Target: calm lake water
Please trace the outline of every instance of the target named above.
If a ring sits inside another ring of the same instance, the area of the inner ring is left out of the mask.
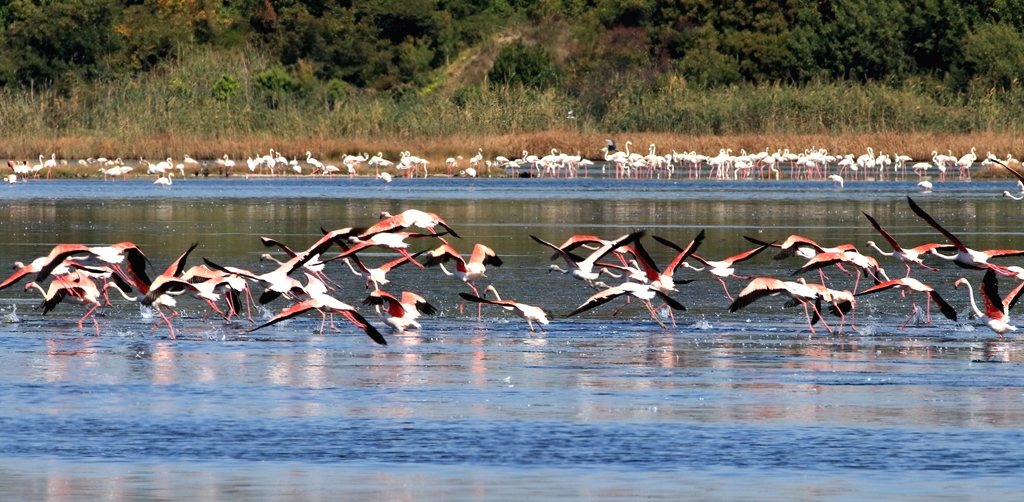
[[[1002,340],[968,317],[967,292],[951,287],[960,275],[977,284],[983,275],[929,259],[941,272],[914,269],[913,276],[935,287],[961,314],[959,324],[937,315],[897,331],[912,309],[897,291],[860,298],[855,331],[811,336],[800,308],[783,309],[781,298],[766,298],[732,315],[720,284],[710,275],[680,269],[675,279],[696,279],[674,296],[689,308],[664,330],[635,302],[613,318],[619,300],[569,319],[563,317],[594,293],[583,282],[547,271],[551,252],[528,239],[530,234],[558,243],[576,232],[614,238],[640,228],[683,245],[706,228],[701,256],[718,260],[751,248],[742,235],[771,241],[796,233],[830,246],[851,241],[867,254],[866,240],[882,241],[860,212],[868,212],[908,247],[943,239],[908,209],[907,194],[974,249],[1024,248],[1017,203],[998,196],[1011,182],[938,183],[935,193],[921,194],[914,183],[850,183],[841,191],[828,182],[732,182],[577,180],[437,179],[383,182],[363,179],[185,180],[163,190],[146,181],[38,181],[0,188],[0,263],[32,260],[58,243],[137,242],[159,273],[194,241],[200,242],[188,265],[211,261],[267,272],[258,235],[274,237],[302,249],[325,229],[371,225],[379,212],[416,208],[439,213],[464,237],[449,242],[467,254],[478,241],[494,249],[506,263],[476,285],[492,284],[506,297],[545,307],[557,314],[546,334],[530,333],[524,321],[493,307],[460,311],[458,293],[470,289],[434,268],[402,267],[391,273],[388,292],[416,291],[441,310],[418,333],[390,334],[362,302],[366,288],[340,261],[328,266],[328,275],[344,287],[331,294],[359,308],[389,339],[383,348],[343,321],[321,335],[315,313],[248,334],[249,323],[202,322],[203,305],[183,297],[174,341],[133,303],[117,302],[100,316],[101,336],[76,327],[83,308],[63,305],[45,316],[33,308],[40,299],[16,286],[0,292],[0,315],[16,310],[20,322],[0,323],[0,492],[12,500],[337,499],[442,500],[709,498],[862,500],[867,498],[1019,500],[1024,494],[1024,365],[1018,336]],[[738,266],[738,274],[787,278],[803,260],[774,261],[768,252]],[[643,244],[661,266],[674,254],[646,236]],[[833,268],[826,271],[835,287],[852,288],[854,279]],[[892,277],[902,277],[906,267],[886,257],[877,257]],[[397,255],[374,250],[363,259],[376,265]],[[288,305],[280,300],[254,316],[264,319]],[[727,279],[731,294],[739,293],[746,281]],[[434,247],[432,238],[412,248]]]

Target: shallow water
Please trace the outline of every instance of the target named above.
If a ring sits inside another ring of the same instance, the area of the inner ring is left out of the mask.
[[[742,234],[775,241],[795,232],[827,245],[882,241],[859,212],[866,211],[910,246],[943,239],[908,210],[907,194],[975,249],[1024,248],[1014,217],[1020,206],[999,196],[1009,182],[947,183],[924,195],[914,183],[851,183],[839,191],[831,183],[572,180],[398,180],[387,186],[373,180],[177,180],[168,191],[144,182],[32,182],[2,188],[0,263],[35,258],[58,242],[108,243],[131,239],[146,251],[157,273],[196,240],[190,266],[202,258],[264,272],[260,234],[303,248],[325,229],[372,225],[377,213],[414,207],[439,213],[461,234],[452,245],[468,254],[476,241],[490,245],[506,262],[487,274],[502,296],[536,304],[558,313],[546,334],[531,334],[522,320],[488,306],[480,323],[472,306],[460,314],[457,293],[469,289],[434,269],[398,268],[388,291],[415,290],[441,309],[440,316],[423,318],[420,334],[387,334],[389,346],[378,347],[345,322],[321,335],[315,314],[248,334],[248,323],[202,322],[203,306],[186,299],[176,341],[125,301],[104,310],[100,337],[75,325],[83,309],[65,305],[45,316],[31,309],[39,300],[15,287],[0,292],[3,314],[16,302],[21,323],[0,323],[0,490],[21,499],[88,499],[244,498],[253,500],[365,498],[505,500],[515,498],[793,498],[862,499],[871,497],[1020,499],[1024,381],[1017,338],[1002,340],[967,318],[966,292],[951,287],[961,274],[977,283],[982,275],[930,260],[941,272],[914,270],[914,276],[934,286],[961,314],[960,324],[940,317],[899,330],[912,307],[895,291],[861,299],[854,333],[810,335],[801,309],[782,309],[783,299],[765,298],[733,315],[716,279],[684,269],[675,277],[695,279],[674,296],[689,308],[665,331],[636,302],[612,318],[619,301],[566,320],[562,317],[593,293],[581,282],[547,271],[549,251],[528,239],[530,233],[557,243],[576,232],[615,237],[641,228],[684,245],[702,228],[708,231],[700,255],[720,259],[750,248]],[[768,253],[740,265],[738,274],[784,277],[800,266],[799,260],[774,261]],[[343,287],[335,296],[359,306],[366,289],[341,263],[327,270]],[[673,258],[666,248],[645,237],[644,243],[660,265]],[[833,269],[826,272],[835,283],[851,289],[854,280]],[[904,266],[879,258],[892,277],[904,275]],[[365,261],[379,264],[394,254],[369,252]],[[734,295],[745,283],[727,279]],[[372,308],[360,308],[377,326]]]

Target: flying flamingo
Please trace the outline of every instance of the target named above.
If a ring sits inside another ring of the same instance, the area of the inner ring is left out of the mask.
[[[100,336],[98,322],[93,314],[100,305],[100,293],[93,281],[83,274],[78,272],[73,272],[57,280],[52,281],[46,291],[35,282],[29,282],[25,287],[26,291],[34,287],[43,294],[44,300],[42,304],[44,315],[55,308],[61,302],[79,305],[92,305],[90,309],[78,322],[79,330],[83,329],[83,322],[85,318],[92,317],[97,336]]]
[[[910,297],[914,310],[908,318],[899,329],[902,330],[917,313],[918,309],[913,298],[913,292],[923,293],[933,301],[939,308],[942,314],[949,319],[954,321],[958,320],[956,310],[943,300],[939,293],[929,286],[915,279],[908,277],[884,282],[856,294],[855,296],[861,296],[895,288],[906,291]],[[930,304],[926,301],[926,322],[930,323]]]
[[[438,265],[446,275],[452,276],[468,285],[473,291],[475,295],[479,297],[479,292],[473,284],[475,280],[485,276],[486,269],[488,265],[499,267],[504,263],[490,247],[477,243],[474,248],[469,260],[463,259],[459,252],[447,244],[443,244],[427,254],[426,266]],[[442,265],[453,258],[456,262],[454,271],[450,272]],[[460,313],[464,305],[460,304]],[[481,314],[478,308],[478,319]]]
[[[564,259],[568,267],[564,270],[552,264],[549,273],[556,270],[587,282],[594,288],[593,281],[599,278],[600,270],[593,271],[595,263],[613,250],[636,241],[645,233],[641,231],[625,235],[613,241],[608,241],[595,251],[587,258],[581,261],[575,259],[565,251],[551,243],[530,234],[533,240],[541,244],[552,248]]]
[[[474,247],[473,251],[468,261],[462,258],[458,251],[446,244],[441,245],[428,253],[425,265],[429,266],[440,265],[445,274],[453,276],[470,286],[474,293],[479,296],[479,292],[471,282],[485,276],[486,266],[500,267],[503,262],[491,248],[478,243]],[[451,273],[441,265],[451,259],[456,260],[456,267]]]
[[[388,232],[398,229],[404,229],[413,226],[425,229],[434,234],[438,234],[434,229],[435,226],[440,226],[445,229],[447,233],[457,238],[461,237],[437,214],[414,209],[410,209],[396,215],[392,215],[387,212],[380,212],[381,221],[370,227],[359,235],[360,239],[377,233]],[[445,242],[443,238],[441,242]]]
[[[645,305],[655,321],[664,329],[668,329],[666,325],[659,319],[650,300],[657,296],[663,300],[671,309],[686,311],[685,306],[663,293],[653,288],[649,285],[632,282],[626,282],[614,287],[610,287],[602,282],[596,282],[594,287],[601,286],[607,288],[593,295],[573,311],[566,315],[567,318],[604,304],[623,295],[631,295],[639,300]]]
[[[380,286],[389,282],[386,278],[386,274],[395,268],[401,265],[415,260],[415,258],[427,251],[422,251],[407,257],[403,256],[375,268],[369,268],[360,260],[356,254],[343,258],[343,260],[354,274],[361,277],[365,282],[367,289],[372,282],[376,291]],[[359,269],[358,271],[350,264],[354,261]]]
[[[158,298],[164,295],[178,295],[188,292],[198,294],[215,310],[220,313],[214,303],[219,297],[212,292],[212,288],[200,290],[198,286],[189,283],[179,278],[183,272],[188,255],[197,247],[198,243],[193,243],[188,250],[181,255],[178,259],[171,263],[165,271],[154,279],[141,303],[145,306],[153,306],[167,324],[172,338],[176,338],[170,319],[176,317],[180,314],[172,309],[172,315],[169,319],[159,308]],[[154,330],[162,323],[158,323],[153,328]]]
[[[856,301],[853,294],[847,290],[840,291],[828,288],[824,284],[806,283],[805,285],[809,288],[816,291],[820,298],[829,303],[829,311],[836,316],[841,318],[840,326],[836,329],[835,334],[841,334],[845,321],[845,314],[853,312],[851,323],[851,328],[856,330],[855,323],[855,313]],[[785,305],[785,307],[794,306],[798,302],[791,300],[795,303]],[[817,323],[817,319],[812,318],[812,324]]]
[[[662,272],[658,267],[644,247],[639,239],[632,242],[632,253],[636,258],[637,269],[608,264],[602,264],[603,266],[619,268],[630,273],[630,279],[648,286],[657,292],[666,295],[677,290],[675,286],[676,282],[673,278],[676,268],[694,253],[704,239],[704,230],[702,230],[695,239],[691,241],[685,249],[679,247],[667,240],[659,239],[660,242],[676,249],[678,253],[674,260]],[[674,312],[670,308],[669,313],[674,327],[675,325]],[[688,284],[693,280],[680,281],[679,284]],[[630,303],[631,296],[627,295],[626,306]],[[664,303],[654,310],[657,310],[664,306]],[[613,313],[613,316],[617,314],[618,310]]]
[[[330,280],[323,272],[326,262],[319,260],[319,255],[314,255],[305,263],[301,266],[307,271],[311,273],[320,280],[326,283],[331,283],[338,287],[338,284]],[[277,247],[288,255],[289,259],[293,259],[297,254],[288,246],[272,238],[261,236],[260,239],[264,247]],[[280,265],[284,264],[269,254],[263,254],[260,259],[273,261]]]
[[[861,270],[863,270],[875,280],[876,284],[888,279],[887,275],[874,258],[863,255],[855,251],[844,251],[842,252],[829,252],[817,254],[801,267],[792,273],[793,276],[832,265],[838,265],[841,263],[847,263],[855,266],[857,271],[857,277],[854,287],[854,292],[859,285],[859,281],[861,277]]]
[[[959,278],[953,286],[958,289],[960,284],[967,285],[971,306],[976,316],[985,322],[988,327],[1002,338],[1004,333],[1016,330],[1015,326],[1009,324],[1009,309],[1015,305],[1024,290],[1024,281],[1020,284],[1005,297],[1001,299],[998,292],[997,278],[991,269],[986,272],[979,289],[983,299],[985,307],[984,313],[979,309],[975,301],[973,292],[966,278]]]
[[[507,310],[511,311],[528,322],[531,332],[535,332],[532,322],[537,322],[539,328],[546,333],[545,325],[549,324],[549,318],[554,316],[542,308],[510,300],[502,300],[497,291],[492,285],[488,285],[485,289],[484,295],[486,296],[487,292],[493,292],[495,296],[496,300],[491,300],[461,292],[459,294],[464,300],[484,304],[489,304],[501,306]]]
[[[989,154],[988,159],[1002,166],[1003,167],[1017,178],[1019,187],[1024,187],[1024,176],[1001,161],[997,159],[994,155]],[[1020,200],[1024,199],[1024,196],[1016,197],[1011,195],[1009,191],[1004,191],[1002,196],[1010,198],[1014,200]]]
[[[694,254],[690,256],[705,266],[698,269],[690,265],[684,261],[683,266],[699,272],[704,271],[713,275],[721,284],[726,294],[730,301],[734,300],[730,293],[723,279],[725,277],[729,277],[746,280],[750,280],[752,278],[739,276],[735,274],[734,264],[744,261],[749,260],[775,243],[767,243],[754,249],[717,261],[709,261]],[[655,236],[654,239],[681,252],[683,250],[666,240]]]
[[[387,345],[386,341],[380,332],[373,326],[353,307],[325,294],[319,293],[313,287],[309,298],[284,309],[277,315],[265,323],[250,330],[252,332],[315,309],[320,312],[322,319],[319,332],[322,334],[326,316],[325,311],[342,315],[354,325],[362,330],[375,342],[381,345]]]
[[[437,313],[437,309],[419,295],[408,291],[404,291],[400,300],[389,293],[379,290],[375,290],[363,301],[364,305],[374,305],[378,312],[379,318],[388,326],[396,331],[403,332],[409,329],[421,329],[421,325],[416,320],[421,314],[430,315]],[[379,307],[382,305],[387,305],[382,311]]]
[[[908,196],[908,201],[912,210],[927,223],[946,237],[957,249],[957,255],[944,255],[933,249],[928,252],[938,257],[950,261],[963,268],[978,270],[991,269],[1005,276],[1012,276],[1012,272],[1007,271],[1004,267],[988,263],[989,259],[996,257],[1017,256],[1024,255],[1024,250],[996,250],[978,251],[967,248],[960,240],[941,226]]]
[[[803,306],[810,331],[813,335],[815,332],[808,308],[809,303],[814,311],[816,319],[822,318],[819,307],[821,297],[816,290],[809,287],[803,277],[795,281],[782,281],[778,279],[766,277],[759,277],[754,279],[736,296],[736,300],[729,306],[729,312],[735,312],[761,298],[782,293],[789,296]],[[831,333],[831,328],[821,320]]]
[[[902,248],[892,236],[880,226],[874,218],[865,212],[862,212],[874,228],[890,245],[894,251],[887,253],[881,250],[874,241],[867,241],[866,245],[873,248],[880,254],[884,256],[890,256],[902,262],[906,265],[907,271],[906,277],[909,277],[911,271],[910,264],[916,264],[931,271],[938,271],[938,269],[924,264],[921,257],[934,249],[943,248],[947,247],[934,243],[930,243],[908,249]]]
[[[352,246],[343,251],[338,257],[349,256],[368,247],[375,246],[383,247],[397,251],[404,256],[411,259],[411,256],[406,249],[410,244],[404,241],[409,238],[419,238],[434,237],[437,235],[427,234],[421,234],[413,232],[383,232],[374,234],[364,240],[357,236],[352,235],[348,237],[348,241]],[[413,261],[418,267],[423,268],[424,266],[418,262]]]

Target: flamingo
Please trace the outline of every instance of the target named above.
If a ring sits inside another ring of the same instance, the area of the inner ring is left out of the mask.
[[[0,290],[10,287],[29,275],[38,273],[43,265],[46,263],[47,257],[38,257],[27,265],[21,262],[15,262],[14,267],[17,270],[0,284]],[[71,272],[70,267],[71,261],[65,260],[53,269],[52,273],[59,276],[65,275]]]
[[[811,258],[801,267],[792,273],[793,276],[832,265],[837,265],[841,263],[848,263],[855,266],[857,271],[857,277],[854,287],[855,292],[859,284],[862,269],[872,277],[876,283],[882,282],[882,278],[888,281],[888,277],[875,259],[861,254],[855,251],[842,251],[840,252],[834,252],[820,253]]]
[[[167,324],[172,338],[177,338],[170,321],[180,313],[172,309],[173,314],[169,319],[159,308],[158,298],[164,295],[178,295],[188,292],[199,294],[215,310],[220,313],[213,302],[219,299],[218,295],[213,294],[212,287],[200,289],[197,285],[190,284],[180,278],[183,272],[188,255],[197,247],[198,243],[194,242],[178,259],[171,263],[165,271],[154,279],[141,303],[145,306],[153,306]],[[162,323],[158,323],[152,328],[154,330]]]
[[[566,315],[567,318],[604,304],[623,295],[631,295],[639,300],[645,305],[655,321],[664,329],[668,329],[666,325],[659,319],[650,300],[657,296],[673,309],[685,311],[686,307],[665,294],[646,284],[641,284],[633,282],[628,282],[612,287],[602,282],[597,282],[593,285],[607,288],[593,295],[573,311]]]
[[[46,160],[43,166],[47,169],[47,173],[46,178],[48,179],[52,179],[51,169],[57,166],[56,155],[55,153],[52,153],[50,159]]]
[[[993,155],[989,154],[989,159],[1003,167],[1017,178],[1018,182],[1018,187],[1022,187],[1020,191],[1024,192],[1024,175],[1021,174],[996,158]],[[1019,197],[1015,197],[1011,195],[1009,191],[1004,191],[1002,196],[1010,198],[1014,200],[1020,200],[1024,199],[1024,195]]]
[[[489,304],[501,306],[507,310],[513,312],[520,317],[527,321],[531,332],[535,332],[533,323],[536,322],[541,331],[546,333],[544,326],[549,325],[549,317],[554,317],[551,313],[539,307],[510,300],[502,300],[496,289],[492,285],[488,285],[485,289],[484,296],[489,292],[494,292],[496,300],[491,300],[461,292],[459,294],[464,300],[484,304]]]
[[[229,154],[225,154],[222,159],[217,159],[217,164],[223,168],[226,176],[230,176],[231,173],[236,165],[235,161],[230,159]]]
[[[855,323],[855,313],[856,301],[853,294],[848,290],[841,291],[828,288],[824,284],[806,283],[806,286],[817,292],[820,298],[829,303],[829,311],[834,315],[841,318],[841,323],[834,333],[841,334],[845,321],[845,314],[853,312],[851,323],[851,328],[856,330]],[[816,323],[817,319],[812,319],[812,324]],[[795,305],[786,304],[786,307]]]
[[[1002,338],[1005,333],[1016,330],[1015,326],[1011,325],[1008,312],[1016,303],[1024,290],[1024,282],[1016,286],[1006,297],[1001,299],[999,295],[996,275],[992,270],[988,270],[983,278],[982,283],[978,289],[983,298],[985,308],[984,313],[979,309],[975,301],[973,292],[967,279],[963,278],[958,279],[953,285],[957,289],[962,283],[967,286],[971,306],[977,318],[983,320],[989,328]]]
[[[259,164],[259,162],[251,157],[246,159],[246,163],[248,170],[247,175],[247,179],[251,179],[256,169]]]
[[[781,250],[772,258],[778,260],[789,258],[795,256],[800,256],[808,259],[819,253],[829,252],[856,251],[856,247],[851,244],[842,244],[836,247],[828,248],[821,246],[814,241],[810,239],[793,234],[789,236],[782,244],[776,244],[768,243],[772,247],[777,247]],[[745,239],[759,246],[767,244],[765,242],[749,237],[744,236]]]
[[[933,249],[928,252],[938,257],[950,261],[963,268],[978,270],[989,268],[1005,276],[1009,276],[1013,274],[1003,267],[988,263],[989,259],[996,257],[1019,256],[1024,255],[1024,250],[996,250],[978,251],[965,247],[961,241],[941,226],[908,196],[907,199],[912,210],[927,223],[946,237],[957,249],[957,254],[949,256],[944,255]]]
[[[388,232],[398,229],[403,229],[413,226],[425,229],[436,235],[435,226],[440,226],[445,229],[447,233],[457,238],[461,238],[441,217],[434,213],[414,209],[410,209],[396,215],[392,215],[387,212],[380,212],[381,221],[370,227],[359,235],[360,238],[370,236],[377,233]],[[446,240],[441,239],[443,243]]]
[[[931,193],[932,191],[933,186],[931,182],[927,181],[921,181],[916,185],[922,188],[922,193]]]
[[[972,147],[971,152],[966,154],[956,161],[956,165],[958,166],[960,173],[959,177],[963,179],[971,180],[970,168],[977,159],[976,151],[975,147]]]
[[[100,293],[93,281],[83,273],[76,271],[50,283],[49,288],[45,290],[35,282],[30,282],[25,285],[25,290],[36,288],[43,294],[44,300],[40,305],[43,309],[43,315],[54,309],[61,302],[79,305],[92,305],[90,309],[78,322],[79,330],[83,329],[83,321],[88,317],[93,318],[96,336],[100,336],[98,322],[93,314],[96,309],[101,305],[99,299]]]
[[[351,255],[351,261],[346,257],[342,259],[348,266],[354,275],[360,276],[365,282],[367,288],[373,282],[375,290],[381,286],[389,282],[386,278],[387,273],[401,265],[411,261],[415,261],[415,258],[427,251],[422,251],[408,257],[403,256],[372,269],[365,266],[356,254]],[[352,260],[358,265],[359,271],[352,267]]]
[[[565,261],[568,268],[564,270],[552,264],[548,271],[559,271],[565,274],[569,274],[573,277],[585,281],[594,288],[593,281],[599,278],[600,270],[593,271],[595,263],[613,250],[636,241],[646,232],[641,231],[625,235],[613,241],[608,241],[595,251],[586,259],[579,261],[560,248],[535,236],[529,235],[533,240],[541,244],[553,248]]]
[[[455,277],[469,286],[478,297],[479,293],[472,282],[484,276],[488,265],[499,267],[504,263],[491,248],[479,243],[474,246],[469,261],[463,259],[459,252],[447,244],[443,244],[427,254],[426,266],[439,265],[445,274]],[[457,260],[454,271],[449,272],[441,265],[451,259]]]
[[[335,286],[339,286],[329,279],[323,272],[326,261],[319,261],[319,255],[313,255],[307,262],[302,265],[302,267],[320,280],[334,284]],[[261,236],[260,239],[263,245],[268,248],[276,246],[287,255],[290,259],[294,259],[298,255],[290,247],[272,238]],[[260,261],[267,260],[276,262],[280,266],[285,264],[267,253],[260,256]]]
[[[362,330],[376,343],[382,345],[388,345],[381,333],[374,327],[353,307],[326,295],[319,296],[302,301],[284,309],[277,315],[265,323],[248,331],[253,332],[263,328],[291,318],[314,309],[320,311],[322,318],[320,333],[322,334],[324,324],[326,317],[324,310],[342,315],[354,325]]]
[[[902,248],[892,236],[880,226],[874,218],[865,212],[861,211],[873,227],[890,245],[894,251],[887,253],[881,250],[874,241],[867,241],[866,245],[873,248],[880,254],[884,256],[890,256],[906,264],[907,272],[906,276],[909,277],[911,271],[910,264],[916,264],[931,271],[938,271],[938,269],[924,264],[921,257],[934,249],[946,247],[935,243],[930,243],[908,249]]]
[[[843,177],[839,175],[834,174],[827,177],[830,180],[834,181],[834,186],[836,187],[843,188],[844,186],[844,181]]]
[[[408,291],[404,291],[400,300],[389,293],[379,290],[375,290],[363,301],[364,305],[374,305],[378,312],[379,318],[388,326],[396,331],[403,332],[409,329],[421,329],[421,325],[415,320],[421,315],[434,315],[438,310],[419,295]],[[382,305],[387,305],[382,311],[379,307]]]
[[[734,264],[748,260],[757,255],[775,243],[767,243],[754,249],[717,261],[709,261],[693,253],[690,257],[699,262],[704,266],[698,269],[683,261],[683,266],[699,272],[704,271],[710,273],[720,282],[727,297],[730,301],[734,301],[723,279],[725,277],[729,277],[746,280],[750,280],[752,278],[735,275],[735,271]],[[667,241],[655,237],[655,239],[667,245]]]
[[[200,166],[198,161],[192,158],[187,154],[183,154],[183,163],[182,176],[184,179],[185,175],[184,169],[191,169],[197,172]],[[250,171],[254,169],[255,165],[254,162],[253,167],[250,167]],[[247,161],[247,165],[252,160],[251,158]]]
[[[353,245],[347,248],[339,242],[339,244],[344,250],[338,257],[344,257],[349,256],[368,247],[375,246],[383,247],[397,251],[404,256],[411,259],[411,256],[406,249],[410,244],[404,241],[409,238],[420,238],[435,237],[435,235],[427,234],[421,234],[413,232],[382,232],[370,236],[364,239],[353,235],[348,237],[348,243]],[[418,262],[413,261],[420,269],[425,267]]]
[[[738,294],[733,302],[729,307],[729,312],[735,312],[761,298],[779,294],[784,294],[790,296],[792,300],[797,302],[803,306],[810,331],[814,334],[813,324],[808,309],[808,304],[810,304],[815,313],[816,319],[821,318],[820,309],[820,296],[818,291],[809,287],[803,277],[796,281],[782,281],[778,279],[766,277],[759,277],[751,280],[745,288]],[[822,321],[826,327],[831,333],[831,328]]]
[[[906,325],[917,314],[918,310],[913,298],[913,292],[923,293],[933,301],[938,307],[943,315],[949,319],[954,321],[958,320],[956,310],[947,303],[932,287],[922,283],[914,278],[907,277],[903,278],[886,281],[855,294],[855,296],[861,296],[875,293],[893,288],[896,288],[907,292],[911,300],[914,309],[910,316],[900,327],[899,330],[903,330]],[[930,305],[926,300],[926,322],[931,323],[930,318]]]
[[[239,275],[211,269],[205,265],[198,265],[190,268],[183,273],[180,278],[184,281],[203,289],[212,289],[213,293],[223,295],[230,311],[224,320],[229,321],[232,315],[236,315],[241,318],[240,310],[242,305],[240,298],[244,296],[246,303],[247,315],[250,322],[254,323],[251,314],[251,306],[253,302],[247,280]],[[214,309],[210,309],[207,314],[214,311]]]
[[[166,187],[170,187],[172,183],[173,173],[168,173],[165,177],[158,177],[154,183],[155,184],[161,185]]]
[[[263,274],[256,274],[250,271],[234,267],[221,266],[204,257],[204,262],[213,269],[236,274],[245,278],[257,281],[264,285],[265,289],[258,301],[263,305],[283,295],[290,298],[297,298],[297,295],[308,293],[300,283],[289,275],[330,248],[333,244],[338,243],[343,246],[342,239],[352,234],[352,228],[346,228],[328,232],[323,230],[324,236],[305,251],[297,254],[274,270]]]

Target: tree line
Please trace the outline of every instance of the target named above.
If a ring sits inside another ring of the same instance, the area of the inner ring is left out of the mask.
[[[1024,2],[1015,0],[753,0],[187,0],[0,0],[0,86],[11,88],[51,88],[60,91],[94,83],[124,81],[159,70],[165,63],[189,56],[194,47],[222,48],[257,47],[273,64],[252,70],[271,107],[286,97],[325,88],[331,97],[361,90],[399,94],[429,90],[445,79],[445,69],[468,51],[492,41],[513,26],[519,36],[502,47],[487,72],[486,82],[469,83],[451,91],[455,100],[471,97],[482,85],[558,88],[599,116],[611,97],[626,86],[654,92],[677,84],[702,89],[749,85],[805,85],[809,83],[862,83],[898,87],[911,85],[942,100],[956,100],[968,93],[998,93],[1017,88],[1024,73]],[[237,75],[224,75],[212,92],[228,95],[237,87]]]

